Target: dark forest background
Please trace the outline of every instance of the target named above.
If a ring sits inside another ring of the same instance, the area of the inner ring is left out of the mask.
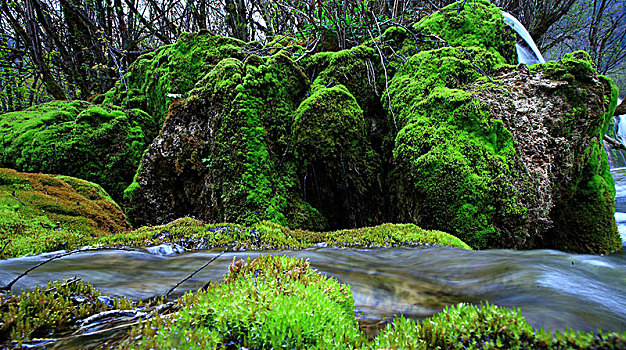
[[[160,46],[174,43],[181,33],[205,30],[247,41],[270,42],[278,36],[294,36],[309,50],[338,50],[352,47],[379,34],[390,26],[399,25],[409,29],[412,23],[454,1],[444,0],[175,0],[28,0],[12,1],[0,0],[0,112],[20,110],[52,99],[89,99],[110,89],[122,76],[137,57]],[[547,59],[559,59],[564,53],[582,49],[590,52],[600,73],[611,76],[624,91],[626,86],[626,0],[554,0],[544,1],[494,0],[495,4],[517,17],[526,27]],[[466,4],[471,6],[472,0],[465,0]]]

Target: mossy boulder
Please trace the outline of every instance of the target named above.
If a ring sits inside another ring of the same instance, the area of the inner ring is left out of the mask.
[[[300,104],[295,113],[295,119],[292,127],[293,139],[293,146],[296,152],[295,156],[304,180],[304,200],[313,203],[329,222],[330,228],[363,226],[368,223],[366,198],[370,198],[377,188],[374,180],[379,170],[380,162],[378,156],[369,145],[367,125],[360,107],[356,100],[343,85],[337,85],[331,88],[320,88]]]
[[[455,47],[419,53],[394,76],[389,88],[395,115],[402,129],[397,134],[394,155],[395,168],[392,175],[399,219],[452,233],[477,248],[497,247],[526,248],[548,247],[580,252],[606,253],[621,248],[613,216],[613,184],[601,143],[614,107],[616,97],[608,80],[597,77],[585,55],[567,55],[564,61],[535,66],[532,71],[524,66],[517,68],[503,65],[495,54],[475,47],[473,57],[480,57],[485,72],[492,75],[498,85],[468,68],[465,54]]]
[[[172,108],[160,134],[148,149],[134,184],[127,193],[132,205],[130,216],[137,224],[164,223],[185,215],[192,214],[205,221],[214,222],[228,221],[249,224],[266,219],[296,227],[320,228],[324,225],[322,216],[299,196],[300,187],[293,159],[293,149],[288,148],[293,114],[306,91],[306,78],[301,69],[282,51],[268,58],[252,57],[245,62],[232,58],[222,60],[198,83],[188,99]]]
[[[129,230],[130,226],[121,210],[104,190],[96,184],[75,178],[65,176],[22,173],[10,169],[0,168],[0,258],[40,253],[88,244],[95,238]]]
[[[236,39],[215,35],[207,31],[202,31],[198,33],[183,33],[174,44],[162,46],[153,52],[141,56],[133,63],[124,77],[116,86],[105,94],[98,102],[122,106],[129,108],[140,108],[155,118],[159,125],[163,122],[170,104],[174,101],[186,97],[195,84],[221,60],[230,57],[243,59],[244,55],[241,51],[244,46],[243,42]]]
[[[144,150],[154,136],[158,127],[146,113],[138,109],[128,110],[106,105],[95,105],[81,101],[54,101],[29,108],[23,111],[0,114],[0,140],[2,152],[0,166],[27,172],[37,172],[61,174],[80,178],[95,182],[101,185],[117,200],[121,199],[123,191],[131,182]]]
[[[455,2],[435,12],[419,21],[413,28],[425,35],[430,35],[430,40],[423,49],[430,49],[443,47],[449,45],[453,47],[479,47],[496,54],[502,58],[508,63],[517,64],[517,57],[515,45],[516,39],[514,31],[504,23],[500,7],[491,4],[488,0],[479,0],[471,2],[461,1]]]

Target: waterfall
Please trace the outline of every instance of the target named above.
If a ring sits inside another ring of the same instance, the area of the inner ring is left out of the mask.
[[[532,51],[529,51],[527,48],[520,44],[516,44],[517,51],[518,57],[518,63],[530,64],[541,63],[546,63],[541,53],[530,35],[526,29],[515,17],[510,14],[506,12],[502,11],[502,14],[504,18],[504,22],[517,32],[517,33],[525,42]]]

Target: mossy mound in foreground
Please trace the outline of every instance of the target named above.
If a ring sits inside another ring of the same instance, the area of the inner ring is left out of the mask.
[[[98,313],[113,309],[118,310],[129,309],[133,306],[132,302],[126,299],[100,299],[101,293],[90,285],[74,279],[66,281],[49,282],[45,288],[38,286],[32,291],[24,291],[20,294],[11,296],[0,295],[0,347],[6,340],[25,341],[35,338],[49,338],[53,336],[63,334],[75,327],[78,321]]]
[[[144,150],[157,132],[158,124],[148,115],[139,109],[125,110],[118,107],[91,104],[83,101],[54,101],[17,112],[0,114],[0,167],[12,168],[19,171],[63,174],[95,182],[102,186],[117,200],[121,199],[123,191],[131,182]]]
[[[34,254],[67,248],[71,246],[82,246],[98,237],[131,229],[124,215],[118,206],[100,186],[90,182],[66,176],[20,173],[10,169],[0,168],[0,258],[12,257],[30,254]]]

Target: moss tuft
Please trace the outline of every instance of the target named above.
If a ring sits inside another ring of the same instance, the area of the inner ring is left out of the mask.
[[[51,338],[65,333],[75,326],[77,321],[98,313],[114,309],[130,309],[132,305],[128,299],[113,299],[108,303],[105,299],[100,299],[101,293],[90,285],[76,280],[63,281],[48,282],[46,289],[38,285],[34,290],[24,291],[19,295],[14,295],[6,297],[0,295],[0,344],[6,341],[16,341],[20,343],[35,338]]]
[[[223,283],[213,283],[204,291],[189,293],[179,300],[182,308],[175,318],[154,320],[134,330],[130,339],[139,339],[131,348],[217,348],[227,346],[261,349],[278,348],[352,348],[364,341],[354,317],[354,303],[349,287],[310,269],[308,261],[287,257],[263,256],[247,263],[232,261],[230,272]]]
[[[592,334],[594,333],[569,331],[552,333],[541,330],[535,331],[526,321],[519,310],[500,307],[487,303],[476,305],[462,303],[445,309],[431,318],[418,322],[401,317],[397,318],[382,331],[370,344],[371,349],[450,349],[562,349],[617,349],[626,346],[626,333]]]

